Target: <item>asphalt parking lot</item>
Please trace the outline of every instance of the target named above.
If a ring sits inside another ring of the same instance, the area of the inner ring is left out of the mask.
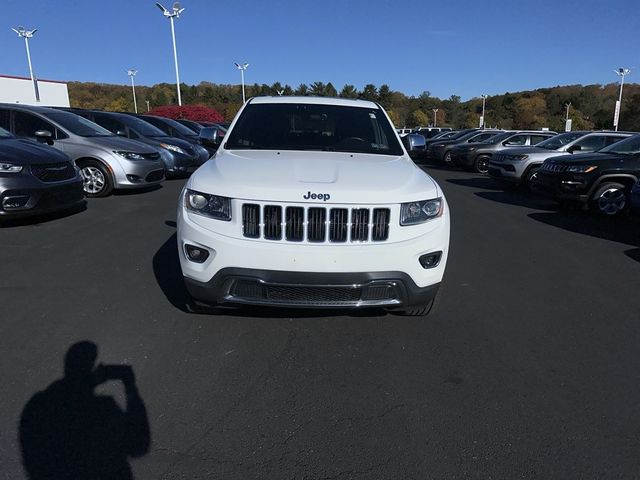
[[[446,193],[452,212],[452,244],[439,312],[427,319],[400,317],[382,312],[313,312],[260,309],[234,311],[216,316],[188,314],[174,245],[176,200],[183,181],[169,181],[155,191],[90,200],[86,211],[41,223],[25,222],[0,229],[0,321],[1,374],[0,478],[24,478],[18,433],[21,414],[32,396],[62,376],[64,355],[73,343],[86,339],[97,344],[99,362],[132,365],[149,418],[151,447],[130,462],[135,479],[294,478],[321,479],[395,479],[636,478],[640,469],[640,220],[597,218],[578,211],[557,211],[552,203],[495,187],[490,179],[461,172],[429,168]],[[125,398],[120,382],[109,382],[98,388],[124,406]],[[88,424],[82,434],[90,446],[109,441]],[[45,420],[65,429],[54,407]]]

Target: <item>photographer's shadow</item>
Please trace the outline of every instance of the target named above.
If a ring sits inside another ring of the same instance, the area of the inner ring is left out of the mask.
[[[51,479],[133,480],[129,459],[146,455],[150,445],[150,432],[145,405],[138,393],[132,368],[126,365],[111,366],[95,365],[97,354],[97,345],[86,341],[71,345],[65,357],[64,376],[33,396],[23,410],[20,421],[20,441],[24,468],[30,480]],[[122,381],[126,396],[126,407],[124,412],[111,396],[97,395],[94,391],[95,387],[110,380]]]

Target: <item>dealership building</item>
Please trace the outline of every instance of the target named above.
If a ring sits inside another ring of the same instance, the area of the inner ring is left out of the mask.
[[[37,80],[37,88],[39,93],[40,101],[36,100],[35,88],[31,79],[27,77],[18,77],[14,76],[0,75],[0,103],[16,103],[30,105],[69,107],[70,105],[67,84],[64,82],[48,80]]]

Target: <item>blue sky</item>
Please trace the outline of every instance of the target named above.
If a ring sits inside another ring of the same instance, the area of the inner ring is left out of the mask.
[[[316,81],[331,82],[339,89],[348,82],[361,89],[366,83],[387,84],[392,88],[414,96],[426,90],[444,99],[455,93],[465,99],[477,96],[566,84],[612,83],[618,80],[612,69],[621,66],[636,69],[627,81],[640,82],[640,14],[638,0],[601,1],[587,0],[484,0],[407,1],[395,0],[271,0],[183,0],[185,11],[176,24],[181,80],[192,85],[204,81],[239,84],[239,74],[232,62],[250,62],[245,81],[270,84],[277,81],[295,86]],[[35,72],[41,78],[127,84],[126,68],[138,68],[137,83],[146,85],[175,81],[169,23],[150,0],[99,1],[91,0],[3,0],[0,24],[0,74],[28,76],[24,44],[9,28],[21,25],[39,29],[30,46]]]

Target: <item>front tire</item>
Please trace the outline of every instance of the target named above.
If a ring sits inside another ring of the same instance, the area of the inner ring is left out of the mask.
[[[489,168],[489,157],[487,156],[480,156],[474,161],[473,170],[476,172],[484,175],[488,174]]]
[[[452,161],[451,154],[448,150],[444,155],[443,160],[446,165],[452,165]]]
[[[104,197],[112,193],[114,187],[111,175],[107,168],[100,162],[93,160],[85,160],[80,165],[80,172],[84,182],[83,187],[87,197]]]
[[[532,190],[532,183],[536,176],[539,169],[539,167],[533,167],[527,171],[524,177],[524,181],[523,183],[526,189],[531,190]]]
[[[437,312],[439,305],[441,296],[442,286],[441,286],[436,293],[433,299],[429,302],[424,304],[412,306],[412,307],[400,310],[394,310],[393,313],[402,316],[420,316],[425,317],[433,314]]]
[[[625,186],[619,183],[611,182],[604,182],[596,191],[592,198],[592,208],[598,213],[605,216],[616,216],[623,212],[629,204],[628,197],[628,193]]]

